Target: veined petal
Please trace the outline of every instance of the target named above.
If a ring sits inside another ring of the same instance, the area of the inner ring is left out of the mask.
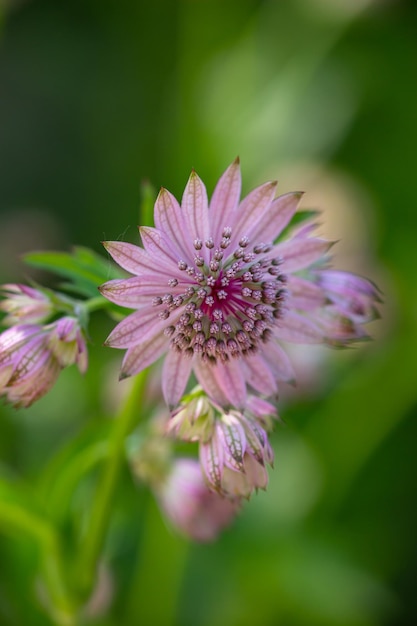
[[[241,188],[241,176],[239,159],[237,158],[227,169],[218,181],[211,198],[210,205],[210,214],[209,214],[214,242],[218,245],[222,237],[222,232],[225,227],[233,227],[236,216],[236,210],[239,203]]]
[[[225,453],[224,458],[224,464],[228,467],[237,471],[243,471],[243,459],[246,449],[246,438],[244,429],[237,419],[232,416],[225,416],[220,422],[218,430],[218,436],[220,445],[222,446]]]
[[[288,383],[294,383],[296,376],[292,364],[285,350],[275,341],[271,341],[264,345],[263,353],[271,368],[278,380],[282,380]]]
[[[119,265],[129,273],[139,275],[143,273],[155,273],[156,277],[162,274],[172,275],[172,262],[170,259],[168,265],[161,261],[156,268],[154,257],[153,259],[145,250],[140,247],[130,243],[115,241],[106,241],[102,244],[118,265]]]
[[[199,452],[200,460],[203,472],[211,486],[217,491],[221,491],[221,484],[223,472],[224,452],[222,447],[219,443],[216,434],[206,443],[199,445]]]
[[[278,389],[276,382],[271,370],[263,358],[258,354],[247,357],[244,361],[244,366],[247,373],[246,378],[249,384],[257,391],[267,396],[277,393]]]
[[[126,279],[117,279],[109,281],[99,288],[100,292],[110,301],[121,306],[134,309],[149,305],[149,296],[163,296],[167,287],[167,281],[152,275],[150,276],[136,276]],[[179,294],[184,290],[179,284],[177,287],[170,287],[170,294]]]
[[[156,200],[154,214],[155,226],[165,234],[174,245],[179,256],[189,263],[192,261],[194,255],[193,240],[187,236],[187,232],[186,222],[181,208],[177,200],[168,190],[162,188]]]
[[[242,236],[248,235],[260,220],[263,214],[268,208],[274,197],[277,181],[266,183],[256,188],[245,197],[240,204],[237,210],[237,216],[233,227],[231,239],[231,250],[238,242]]]
[[[311,344],[322,343],[324,340],[324,334],[318,327],[318,326],[306,317],[299,314],[293,311],[288,311],[282,321],[282,325],[274,330],[274,334],[280,339],[286,341],[297,343],[306,343]]]
[[[192,358],[181,352],[174,350],[170,350],[167,355],[164,362],[162,374],[162,389],[165,401],[170,408],[175,407],[183,395],[191,373],[193,362]]]
[[[270,254],[272,257],[272,254],[283,259],[283,272],[292,272],[309,267],[311,265],[325,254],[334,243],[318,238],[308,238],[304,240],[300,239],[293,239],[280,243],[275,246]]]
[[[33,379],[36,372],[41,371],[44,366],[51,360],[51,354],[45,346],[45,336],[37,336],[30,340],[30,341],[21,352],[8,385],[12,385],[16,382],[20,383],[27,379]]]
[[[213,375],[219,389],[221,389],[231,405],[237,408],[243,408],[246,403],[246,384],[242,369],[241,364],[237,359],[232,359],[225,364],[219,362],[215,365],[212,365]],[[203,383],[200,381],[203,386],[204,387]]]
[[[138,373],[154,362],[168,349],[169,341],[163,333],[152,334],[139,344],[133,347],[128,349],[123,360],[120,377],[122,379]]]
[[[288,224],[296,212],[301,198],[303,194],[302,192],[290,192],[274,199],[267,210],[263,214],[248,236],[254,241],[272,242],[280,235],[282,231]]]
[[[130,314],[125,318],[115,327],[106,340],[105,345],[115,348],[128,348],[133,345],[141,342],[147,337],[148,333],[155,335],[159,333],[163,333],[164,329],[171,323],[166,320],[160,319],[154,307],[150,307],[147,309],[142,309]],[[174,324],[180,313],[176,312]]]
[[[154,267],[161,262],[167,266],[170,267],[172,263],[173,272],[177,270],[178,257],[169,240],[163,233],[155,228],[145,226],[141,226],[139,230],[145,250],[152,256],[154,257]]]
[[[196,376],[200,384],[209,397],[218,404],[225,407],[228,406],[229,402],[228,398],[222,389],[218,386],[217,379],[214,375],[213,366],[209,364],[197,357],[193,363],[193,368]]]
[[[205,186],[195,171],[192,171],[186,186],[181,203],[182,213],[191,241],[199,239],[204,242],[213,234],[210,232],[208,208],[208,200]],[[204,244],[200,251],[201,256],[207,261],[209,258],[209,250]]]

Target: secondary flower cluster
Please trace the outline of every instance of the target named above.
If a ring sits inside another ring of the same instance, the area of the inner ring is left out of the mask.
[[[249,497],[255,489],[266,488],[268,477],[265,465],[273,463],[273,452],[268,439],[267,432],[271,427],[271,418],[276,416],[276,408],[265,400],[250,395],[245,412],[234,409],[226,412],[207,397],[201,387],[197,387],[193,392],[184,398],[180,406],[173,414],[167,425],[167,432],[185,441],[198,441],[201,467],[207,484],[211,490],[229,498]]]
[[[61,370],[67,366],[76,362],[80,371],[84,372],[87,367],[87,351],[84,337],[78,321],[75,317],[65,315],[50,324],[40,324],[54,313],[53,304],[45,293],[27,286],[11,284],[3,286],[1,290],[4,299],[0,304],[0,309],[7,313],[2,323],[12,326],[0,334],[0,394],[16,407],[27,407],[47,393],[55,383]]]

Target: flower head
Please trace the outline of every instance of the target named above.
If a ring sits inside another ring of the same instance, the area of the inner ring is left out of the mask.
[[[87,353],[85,341],[77,319],[69,317],[64,317],[55,322],[44,326],[33,324],[21,324],[12,327],[0,334],[0,394],[5,396],[7,400],[17,407],[28,407],[35,401],[47,393],[55,383],[61,369],[75,362],[82,373],[87,369]]]
[[[375,316],[376,289],[362,278],[329,270],[325,263],[331,243],[313,235],[314,224],[303,225],[294,230],[288,239],[278,240],[296,212],[302,193],[289,193],[275,198],[276,183],[269,182],[256,188],[240,202],[241,176],[237,159],[221,177],[209,202],[204,184],[194,171],[190,175],[181,204],[165,189],[161,190],[155,204],[155,228],[140,227],[143,248],[123,242],[105,242],[105,246],[117,263],[134,276],[130,278],[110,281],[101,287],[102,294],[111,301],[136,310],[118,324],[107,339],[107,345],[128,350],[123,361],[121,377],[135,374],[167,352],[162,378],[164,396],[169,406],[175,406],[183,394],[192,370],[208,395],[220,405],[244,408],[247,401],[247,387],[266,397],[277,393],[277,381],[294,379],[292,368],[281,342],[344,344],[366,337],[361,324]]]
[[[188,458],[180,458],[173,461],[170,471],[163,482],[159,486],[156,493],[161,507],[171,522],[186,536],[197,541],[207,541],[214,540],[223,528],[229,525],[240,509],[240,499],[232,499],[226,498],[208,489],[203,477],[198,461]]]

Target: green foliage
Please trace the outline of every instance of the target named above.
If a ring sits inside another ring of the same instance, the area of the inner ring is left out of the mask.
[[[69,280],[60,286],[66,290],[88,298],[93,298],[98,295],[98,287],[105,282],[113,278],[119,278],[123,276],[120,270],[113,263],[97,254],[88,248],[80,247],[74,247],[72,253],[47,251],[31,252],[24,255],[24,261],[28,264],[36,268],[50,272]]]

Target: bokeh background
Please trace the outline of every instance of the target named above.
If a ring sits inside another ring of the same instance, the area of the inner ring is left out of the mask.
[[[68,249],[75,243],[101,251],[100,240],[121,238],[136,241],[144,188],[165,186],[179,198],[193,166],[212,192],[216,179],[238,154],[241,160],[245,193],[265,180],[279,178],[281,191],[305,190],[303,207],[322,210],[320,233],[336,240],[335,265],[372,277],[383,293],[382,319],[371,326],[374,342],[342,353],[309,348],[292,352],[300,380],[297,390],[283,389],[280,410],[283,421],[272,436],[277,460],[267,493],[260,493],[246,504],[240,518],[214,545],[188,545],[163,521],[151,497],[134,482],[127,468],[123,472],[114,506],[95,595],[85,609],[83,623],[98,626],[141,624],[184,626],[406,626],[417,623],[417,453],[417,279],[416,229],[417,127],[417,5],[403,0],[70,0],[0,0],[0,280],[22,280],[27,273],[18,256],[31,249]],[[72,369],[64,372],[51,394],[25,412],[0,407],[0,473],[29,501],[42,501],[42,490],[74,441],[79,441],[112,412],[120,354],[109,354],[100,345],[111,326],[99,317],[92,329],[91,368],[82,382]],[[0,626],[47,626],[53,623],[42,608],[43,590],[37,576],[37,547],[13,528],[13,520],[0,531]],[[74,480],[67,476],[58,485],[62,492],[62,507],[54,516],[70,544],[94,493],[95,473],[87,470]]]

